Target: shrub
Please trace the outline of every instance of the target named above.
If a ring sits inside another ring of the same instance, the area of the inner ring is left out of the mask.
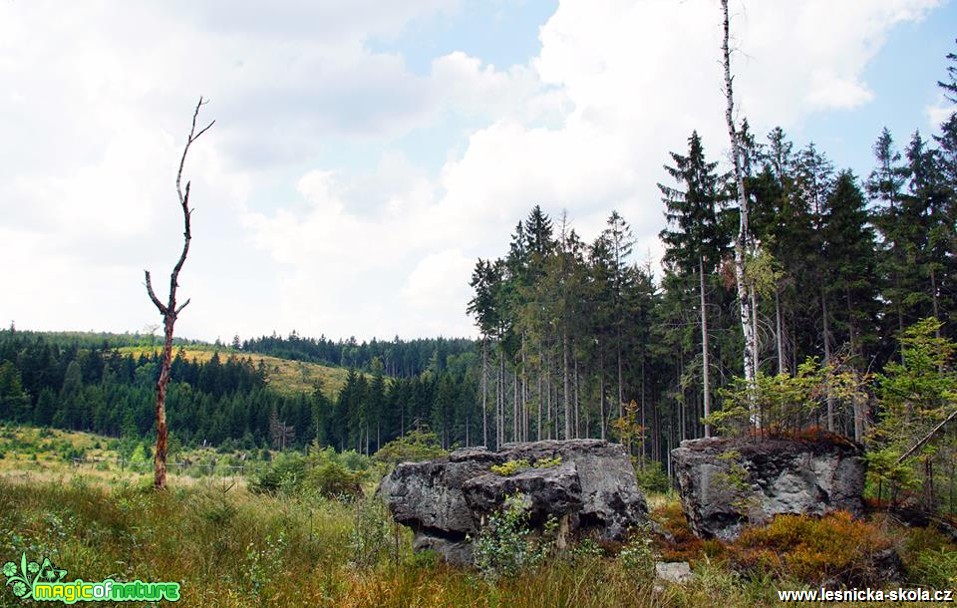
[[[632,533],[628,543],[619,553],[619,559],[625,568],[636,573],[642,578],[648,578],[653,576],[655,571],[655,564],[661,556],[654,549],[653,542],[648,529],[639,529]]]
[[[378,563],[380,556],[392,545],[391,540],[389,518],[384,503],[376,498],[356,500],[353,527],[350,532],[349,541],[352,557],[352,563],[360,567],[371,567]]]
[[[677,500],[669,500],[668,502],[652,511],[651,519],[663,527],[667,535],[659,540],[659,548],[665,561],[694,561],[701,553],[703,541],[694,535],[680,504]]]
[[[533,467],[539,469],[554,468],[560,466],[562,463],[562,459],[560,455],[550,458],[540,459],[534,462]]]
[[[911,583],[940,589],[957,587],[957,543],[932,525],[924,528],[913,528],[908,530],[907,541],[902,555]]]
[[[395,439],[387,443],[372,456],[380,462],[393,465],[403,462],[416,462],[430,460],[447,455],[447,451],[443,449],[435,433],[419,429],[411,429],[403,436]]]
[[[837,512],[819,518],[805,515],[779,515],[767,526],[746,529],[735,543],[730,547],[732,559],[738,566],[750,571],[770,570],[785,578],[790,578],[817,585],[827,581],[836,580],[849,584],[861,585],[875,582],[878,575],[874,561],[876,554],[891,547],[891,541],[876,526],[854,519],[847,512]]]
[[[372,465],[371,458],[354,450],[348,450],[339,454],[339,461],[344,467],[354,472],[363,472],[369,469]],[[327,454],[332,448],[326,448]]]
[[[533,538],[528,526],[528,496],[518,493],[507,498],[500,512],[490,515],[482,531],[473,546],[473,558],[475,564],[487,578],[494,580],[504,576],[509,577],[517,575],[524,569],[541,563],[552,551],[554,543],[553,538],[558,527],[557,520],[550,518],[541,537]]]
[[[250,491],[257,493],[265,493],[274,494],[281,490],[288,491],[298,491],[306,474],[306,462],[304,457],[297,453],[287,453],[278,455],[252,482],[249,487]]]
[[[647,460],[642,468],[636,467],[636,480],[639,487],[645,491],[652,492],[667,493],[671,488],[671,483],[660,462],[653,460]]]
[[[490,468],[491,472],[501,476],[512,476],[524,469],[532,467],[527,459],[519,459],[517,460],[510,460],[498,465],[492,465]]]
[[[351,471],[334,459],[326,459],[310,467],[307,471],[304,482],[303,489],[331,498],[352,498],[361,494],[360,482],[361,478],[361,473]]]

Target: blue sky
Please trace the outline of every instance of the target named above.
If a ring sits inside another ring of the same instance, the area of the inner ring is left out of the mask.
[[[403,2],[284,0],[263,13],[260,4],[239,0],[73,3],[38,1],[0,3],[0,131],[11,144],[0,150],[0,254],[6,261],[0,322],[36,329],[140,331],[159,321],[141,283],[144,268],[165,276],[178,254],[181,222],[172,183],[192,109],[200,93],[210,99],[201,116],[217,123],[191,150],[186,176],[193,180],[194,242],[181,279],[181,297],[193,299],[177,326],[180,335],[210,340],[291,331],[336,337],[475,335],[465,311],[474,259],[504,254],[512,227],[537,203],[556,218],[563,210],[586,241],[595,238],[613,208],[625,215],[637,239],[636,260],[658,263],[663,216],[657,186],[670,150],[683,150],[692,129],[698,130],[711,157],[724,158],[727,147],[721,92],[718,0],[407,0]],[[871,165],[871,145],[886,124],[902,148],[916,128],[929,137],[945,109],[935,83],[944,76],[946,54],[957,49],[955,0],[794,1],[732,2],[737,105],[760,135],[781,124],[800,148],[812,140],[836,163],[866,177]]]
[[[885,126],[889,128],[901,151],[916,129],[927,139],[936,129],[937,123],[931,121],[926,107],[943,105],[937,81],[944,80],[948,53],[957,51],[957,5],[952,0],[943,4],[925,19],[900,25],[889,31],[886,42],[864,71],[864,79],[870,84],[875,96],[872,101],[860,107],[844,111],[824,112],[812,115],[794,131],[794,136],[804,141],[816,141],[840,167],[851,167],[859,177],[865,177],[872,167],[871,146]]]

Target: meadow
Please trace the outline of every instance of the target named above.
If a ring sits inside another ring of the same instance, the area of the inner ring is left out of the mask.
[[[0,561],[46,558],[69,573],[64,579],[180,582],[182,606],[491,607],[723,606],[778,606],[777,589],[813,589],[820,573],[838,574],[854,567],[870,552],[893,545],[904,559],[912,585],[957,587],[957,546],[932,530],[908,529],[886,516],[864,523],[842,518],[779,518],[774,525],[731,545],[692,538],[674,494],[650,494],[651,515],[669,539],[648,540],[641,532],[623,546],[586,540],[565,551],[546,551],[544,560],[510,574],[446,566],[429,553],[412,553],[410,531],[394,525],[373,490],[386,465],[364,457],[346,458],[321,450],[307,456],[269,454],[238,477],[223,465],[207,474],[195,469],[171,476],[169,491],[152,491],[148,474],[115,467],[117,441],[82,433],[7,427],[0,431]],[[266,485],[270,471],[305,471],[304,479],[328,480],[331,463],[362,481],[362,497],[329,491],[330,485],[304,483],[280,474],[279,484]],[[692,582],[677,584],[655,581],[652,575],[655,560],[689,560],[695,573]],[[194,463],[204,457],[230,463],[235,453],[183,453]],[[0,606],[24,606],[7,588],[0,590]],[[91,462],[77,466],[71,454],[78,452]]]

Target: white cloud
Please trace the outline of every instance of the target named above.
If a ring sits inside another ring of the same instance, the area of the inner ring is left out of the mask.
[[[464,311],[471,295],[467,280],[463,281],[463,277],[469,277],[475,262],[471,257],[467,257],[458,249],[448,249],[424,257],[409,275],[402,292],[408,311],[416,316],[415,322],[424,324],[426,331],[436,335],[456,336],[471,334],[471,328],[469,323],[448,315],[450,310]]]
[[[812,73],[809,91],[806,98],[811,107],[823,109],[851,109],[868,102],[873,99],[873,93],[859,83],[840,78],[827,71]]]
[[[955,104],[947,100],[941,93],[934,104],[926,106],[924,110],[929,123],[929,127],[933,130],[938,129],[942,123],[946,122],[952,114],[956,111]]]

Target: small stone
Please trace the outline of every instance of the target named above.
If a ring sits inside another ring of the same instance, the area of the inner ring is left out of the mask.
[[[689,581],[692,577],[692,574],[689,563],[683,562],[656,562],[655,567],[655,572],[656,578],[673,583],[682,584]]]

